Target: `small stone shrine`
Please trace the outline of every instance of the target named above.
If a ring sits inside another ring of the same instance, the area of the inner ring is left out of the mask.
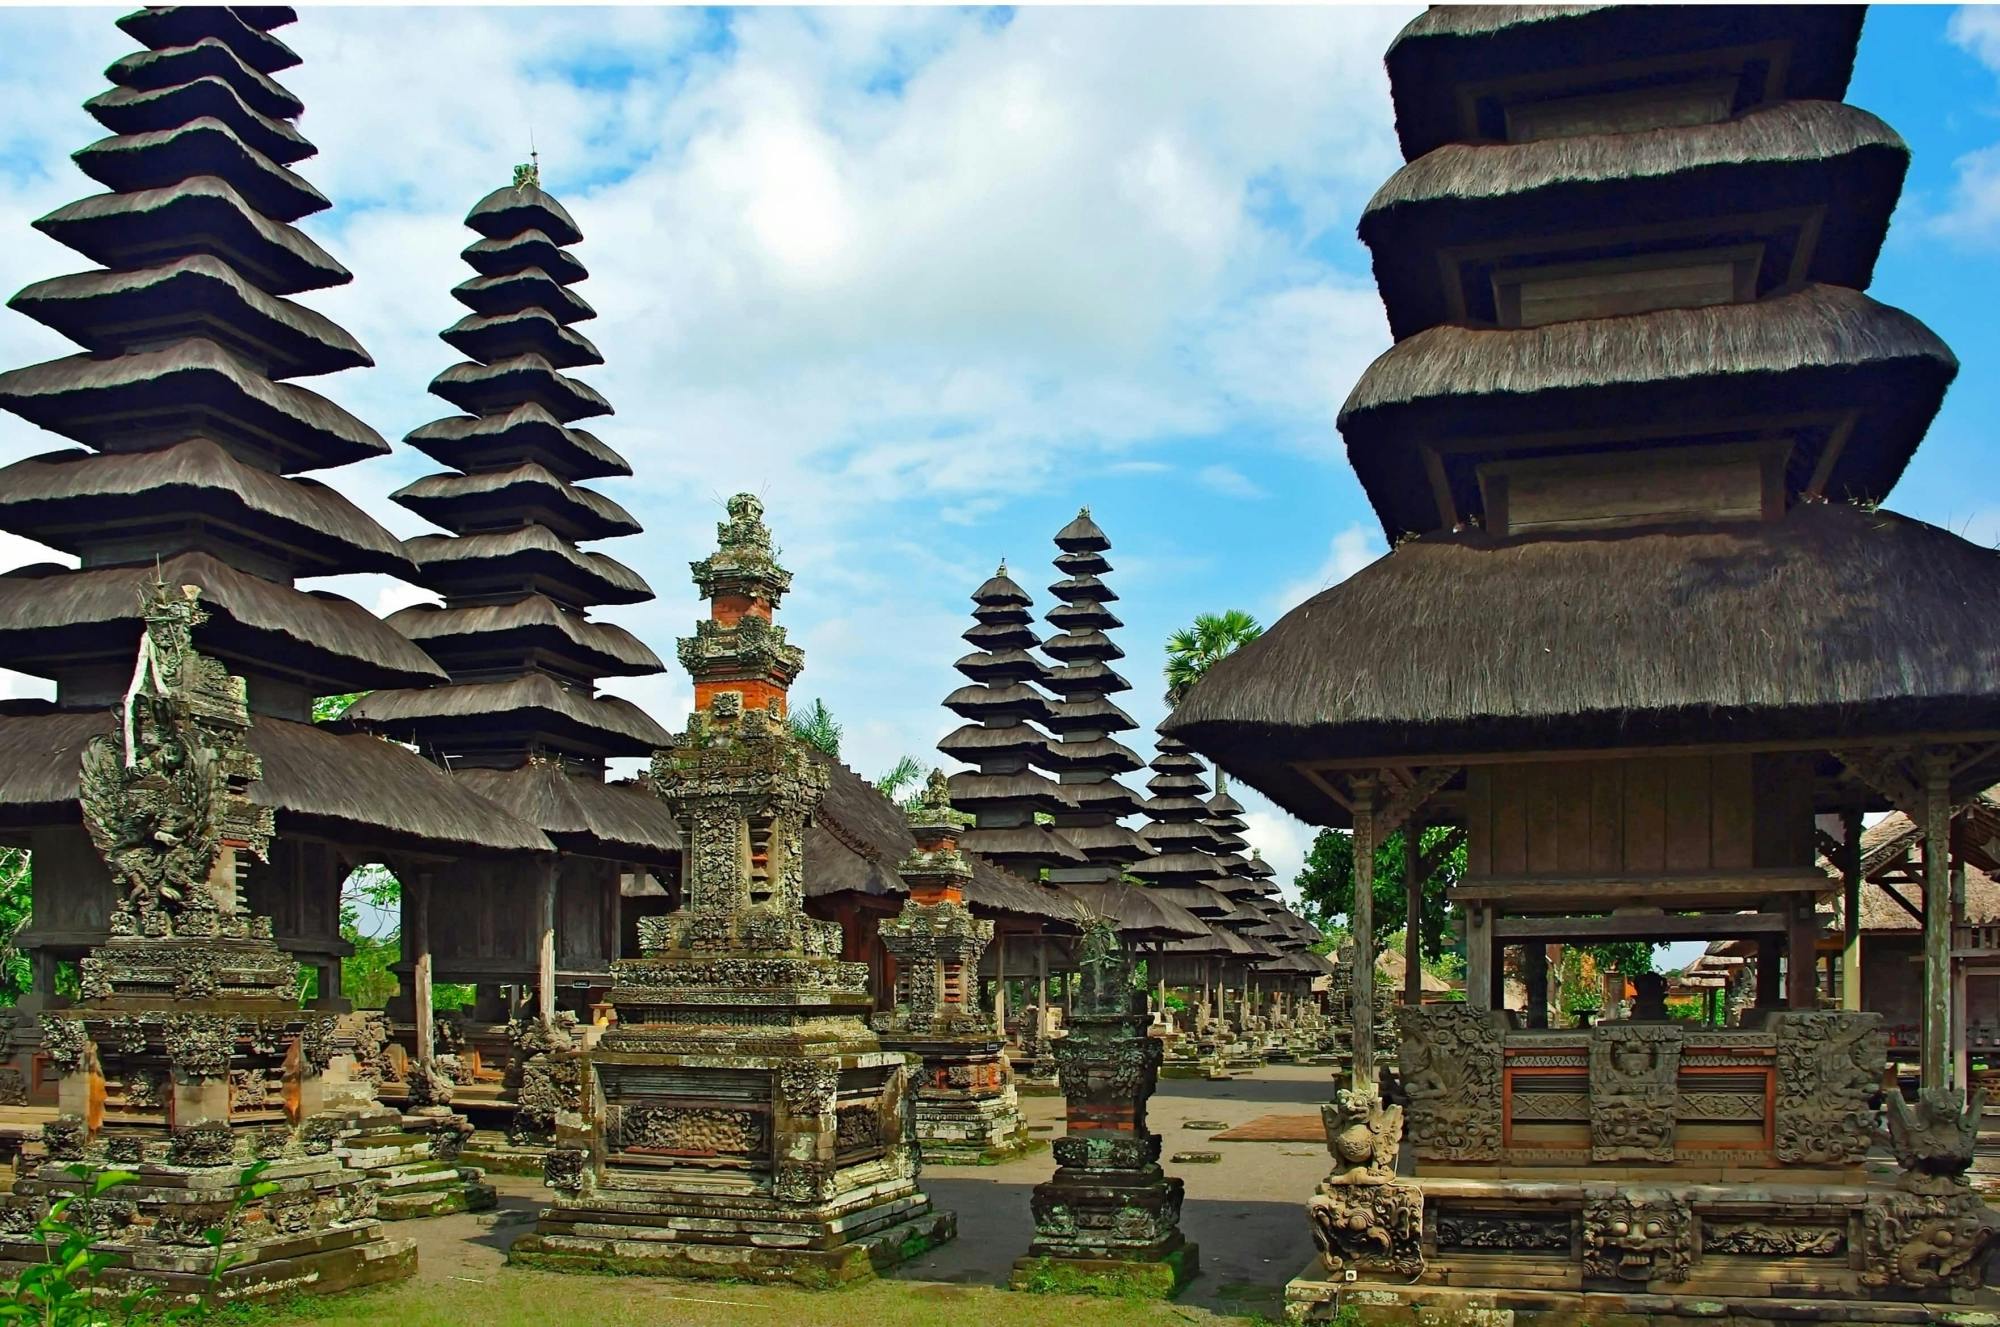
[[[681,907],[640,923],[641,958],[617,961],[611,998],[618,1018],[580,1058],[581,1119],[561,1119],[546,1173],[557,1202],[509,1254],[515,1263],[565,1270],[603,1270],[828,1286],[863,1278],[953,1237],[954,1215],[937,1211],[916,1184],[906,1057],[884,1047],[865,1021],[870,1005],[865,964],[840,961],[840,928],[805,914],[802,837],[825,787],[825,771],[785,724],[787,690],[803,660],[771,617],[791,578],[777,563],[758,499],[745,493],[730,499],[717,553],[692,568],[712,615],[679,648],[696,688],[690,728],[654,759],[653,786],[672,811],[686,846]]]
[[[1032,1204],[1036,1233],[1027,1256],[1016,1261],[1011,1283],[1016,1289],[1172,1297],[1198,1273],[1198,1250],[1178,1229],[1184,1182],[1165,1175],[1159,1165],[1162,1138],[1148,1130],[1146,1112],[1163,1056],[1161,1041],[1149,1035],[1145,998],[1111,922],[1099,918],[1088,925],[1080,944],[1078,990],[1065,1037],[1055,1043],[1060,1080],[1067,1104],[1067,1133],[1054,1142],[1056,1174],[1033,1190]]]
[[[1007,1159],[1031,1148],[1000,1035],[977,995],[979,959],[993,937],[993,922],[975,919],[964,903],[964,886],[973,872],[957,845],[960,829],[970,818],[952,810],[946,776],[934,770],[928,786],[907,812],[917,847],[896,866],[910,892],[901,913],[881,923],[878,935],[896,964],[895,1007],[874,1020],[885,1047],[918,1056],[913,1096],[916,1138],[922,1162],[937,1164],[984,1164]]]
[[[84,747],[81,803],[85,827],[120,890],[108,938],[80,963],[81,1001],[43,1016],[43,1048],[60,1076],[58,1117],[44,1128],[45,1155],[0,1202],[0,1276],[48,1256],[33,1228],[53,1200],[89,1187],[70,1168],[125,1168],[138,1178],[71,1208],[100,1235],[99,1251],[115,1253],[111,1282],[147,1281],[173,1300],[203,1294],[218,1258],[230,1260],[219,1293],[232,1298],[367,1285],[414,1272],[414,1247],[381,1236],[373,1192],[332,1151],[339,1122],[323,1110],[323,1074],[334,1051],[336,1014],[299,1009],[299,965],[274,944],[270,918],[249,913],[239,901],[239,867],[267,859],[274,814],[245,795],[263,768],[243,740],[251,724],[243,680],[193,649],[193,632],[205,619],[196,587],[155,584],[145,608],[138,662],[115,732]],[[234,1206],[245,1170],[260,1161],[271,1191]],[[207,1237],[215,1228],[225,1233],[219,1249]]]

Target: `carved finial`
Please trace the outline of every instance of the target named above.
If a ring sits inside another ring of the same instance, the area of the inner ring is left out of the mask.
[[[538,152],[531,148],[531,162],[523,164],[518,164],[514,167],[513,178],[513,186],[516,190],[526,187],[539,189],[540,184]]]
[[[997,578],[1004,578],[1008,576],[1008,570],[1004,555],[999,563],[995,574]]]

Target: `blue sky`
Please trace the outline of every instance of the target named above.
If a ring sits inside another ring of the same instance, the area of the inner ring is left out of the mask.
[[[308,8],[282,35],[307,63],[280,76],[308,105],[300,127],[321,151],[298,168],[337,204],[304,226],[355,271],[353,286],[308,297],[370,348],[378,366],[309,382],[394,438],[450,410],[423,386],[456,358],[434,335],[456,318],[464,211],[537,145],[546,182],[579,220],[603,367],[582,372],[620,411],[597,428],[640,472],[603,488],[637,514],[648,533],[599,546],[645,573],[660,600],[610,612],[667,655],[696,610],[685,564],[709,550],[722,496],[760,491],[797,581],[782,617],[808,656],[796,695],[824,698],[846,724],[849,762],[869,774],[930,746],[957,721],[942,710],[972,588],[1004,557],[1046,610],[1052,534],[1086,503],[1112,537],[1134,716],[1158,721],[1160,641],[1195,612],[1240,606],[1267,620],[1382,551],[1375,523],[1346,464],[1332,420],[1350,385],[1388,338],[1354,225],[1366,197],[1398,164],[1380,55],[1412,9],[669,10]],[[1916,157],[1873,293],[1929,322],[1966,363],[1945,410],[1890,505],[1993,544],[2000,531],[1985,424],[1995,416],[2000,240],[2000,11],[1884,6],[1871,10],[1850,98],[1900,130]],[[94,189],[65,158],[103,132],[77,108],[131,44],[110,23],[118,10],[0,9],[0,290],[81,267],[79,259],[28,229],[32,217]],[[385,495],[434,466],[402,446],[393,457],[325,474],[404,536],[427,529]],[[1257,804],[1251,835],[1289,880],[1311,831]],[[24,317],[0,315],[0,363],[27,364],[70,349]],[[612,684],[677,727],[690,697],[679,675]],[[0,417],[0,461],[63,445],[10,417]],[[383,611],[416,597],[407,587],[357,577],[333,587]],[[17,540],[0,540],[0,567],[47,556]]]

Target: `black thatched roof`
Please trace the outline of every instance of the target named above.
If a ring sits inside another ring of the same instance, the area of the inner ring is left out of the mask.
[[[1093,914],[1111,921],[1126,943],[1153,944],[1185,939],[1206,940],[1212,932],[1207,923],[1168,897],[1165,892],[1115,880],[1103,882],[1070,883],[1059,886]]]
[[[404,438],[410,446],[444,464],[466,471],[504,467],[525,462],[540,463],[570,481],[631,475],[630,464],[587,430],[566,427],[545,409],[530,401],[503,415],[459,416],[438,420],[414,430]]]
[[[1755,243],[1763,247],[1757,288],[1764,292],[1801,279],[1861,289],[1867,286],[1908,166],[1903,139],[1874,115],[1836,101],[1781,102],[1720,123],[1505,143],[1448,144],[1401,168],[1372,198],[1360,223],[1396,338],[1446,321],[1493,321],[1491,267],[1534,252],[1533,236],[1572,259],[1590,255],[1577,247],[1576,232],[1648,216],[1706,219],[1708,244]],[[1463,256],[1450,265],[1460,286],[1461,316],[1437,257],[1444,249]]]
[[[908,889],[894,868],[917,847],[906,816],[894,802],[835,758],[815,755],[828,773],[828,787],[805,838],[805,886],[809,898],[849,892],[874,896],[902,896]],[[1026,918],[1064,930],[1079,929],[1085,917],[1074,901],[1059,890],[1018,877],[973,852],[964,853],[974,875],[965,887],[968,907],[982,916],[1003,915]]]
[[[1547,436],[1556,420],[1564,430],[1633,430],[1635,421],[1684,423],[1690,434],[1742,425],[1744,418],[1793,411],[1850,409],[1862,412],[1825,485],[1828,496],[1879,500],[1893,485],[1920,441],[1959,365],[1949,348],[1920,320],[1846,288],[1813,284],[1790,294],[1748,303],[1659,310],[1621,317],[1577,320],[1519,329],[1430,328],[1395,345],[1366,369],[1341,411],[1340,426],[1357,474],[1391,537],[1439,525],[1432,481],[1419,450],[1425,439],[1451,438],[1457,455],[1477,457],[1476,440]],[[1476,486],[1458,493],[1464,511],[1479,510]],[[1794,456],[1794,473],[1810,476],[1815,456]],[[1471,480],[1454,476],[1455,492]]]
[[[1840,100],[1845,95],[1862,24],[1862,7],[1838,5],[1453,5],[1432,7],[1405,27],[1386,56],[1399,138],[1406,159],[1413,160],[1451,140],[1504,137],[1490,86],[1512,79],[1547,78],[1552,72],[1658,60],[1686,53],[1763,46],[1769,51],[1753,71],[1776,75],[1776,82],[1750,89],[1759,100],[1798,99]]]
[[[390,495],[394,501],[455,533],[494,526],[500,513],[517,515],[570,540],[593,540],[637,533],[642,529],[636,519],[618,503],[593,491],[570,483],[537,463],[525,462],[505,469],[466,474],[435,474],[421,478]]]
[[[348,713],[353,722],[429,749],[440,748],[451,753],[505,746],[517,732],[532,731],[563,742],[566,750],[600,756],[643,756],[672,745],[672,735],[630,701],[564,685],[545,674],[533,672],[504,680],[456,682],[427,688],[374,691],[357,702]]]
[[[453,778],[524,823],[538,827],[564,852],[658,866],[677,861],[682,850],[678,829],[664,802],[645,788],[631,783],[606,783],[594,777],[566,772],[557,763],[535,761],[512,770],[461,768],[454,771]]]
[[[461,848],[469,851],[548,852],[554,847],[538,830],[517,820],[414,753],[396,744],[363,735],[338,735],[323,727],[258,716],[245,737],[249,746],[263,761],[263,775],[248,788],[252,801],[276,809],[280,834],[323,834],[358,850]],[[21,826],[74,817],[82,747],[91,737],[114,730],[115,710],[51,711],[0,716],[0,823]]]
[[[492,667],[495,660],[534,652],[573,665],[578,674],[596,677],[640,676],[662,671],[664,664],[654,652],[624,627],[588,619],[538,594],[505,603],[446,608],[435,604],[416,604],[397,611],[387,619],[388,624],[419,645],[445,669]]]
[[[2000,653],[2000,553],[1907,517],[1840,504],[1811,504],[1770,522],[1502,541],[1477,532],[1417,538],[1290,612],[1259,639],[1216,667],[1162,726],[1296,814],[1327,824],[1338,815],[1293,762],[1477,752],[2000,729],[1990,664]]]

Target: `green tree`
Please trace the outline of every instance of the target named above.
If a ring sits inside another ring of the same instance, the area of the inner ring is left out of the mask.
[[[822,699],[815,699],[809,706],[789,713],[788,724],[791,732],[797,739],[831,757],[839,758],[843,729]]]
[[[1252,615],[1236,608],[1218,614],[1202,613],[1197,615],[1192,625],[1173,631],[1166,644],[1167,660],[1164,669],[1167,702],[1171,706],[1178,705],[1216,663],[1262,635],[1263,627]]]
[[[1316,838],[1296,879],[1306,917],[1322,930],[1345,929],[1353,913],[1355,883],[1353,843],[1347,831],[1323,830]],[[1420,955],[1433,962],[1441,960],[1450,931],[1446,892],[1458,882],[1465,870],[1465,838],[1462,826],[1434,826],[1424,829],[1419,846],[1419,874],[1423,882],[1419,934]],[[1378,945],[1405,925],[1404,868],[1407,834],[1401,829],[1385,837],[1376,848],[1373,887],[1373,928]]]
[[[364,691],[318,697],[314,700],[312,714],[313,722],[331,722],[341,719],[354,704],[369,693]]]
[[[0,1007],[10,1007],[30,990],[32,965],[16,945],[16,936],[29,922],[32,893],[32,860],[29,851],[16,848],[0,848]]]
[[[918,786],[924,775],[923,767],[916,757],[904,754],[893,767],[874,780],[874,786],[885,796],[901,804],[905,802],[918,790]]]

